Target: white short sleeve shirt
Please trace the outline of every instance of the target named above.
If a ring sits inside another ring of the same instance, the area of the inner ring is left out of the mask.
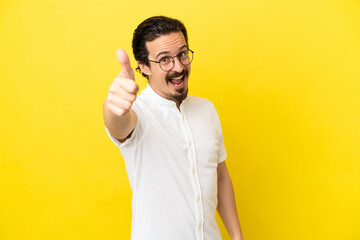
[[[180,106],[180,111],[176,106],[175,102],[162,98],[148,85],[137,98],[132,107],[138,117],[138,122],[130,138],[122,144],[108,133],[113,142],[118,146],[125,161],[126,169],[133,194],[132,204],[131,240],[204,240],[221,239],[221,235],[216,222],[217,193],[217,165],[226,159],[227,155],[224,147],[223,138],[220,122],[216,110],[210,101],[198,97],[188,96]]]

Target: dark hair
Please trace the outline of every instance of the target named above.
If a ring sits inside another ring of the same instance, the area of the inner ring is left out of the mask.
[[[178,20],[163,16],[155,16],[147,19],[142,22],[138,26],[135,30],[133,36],[132,44],[133,52],[135,59],[140,62],[149,66],[148,56],[149,54],[148,50],[146,46],[146,42],[152,41],[161,36],[162,35],[166,35],[175,32],[182,32],[184,36],[186,42],[188,45],[188,40],[186,28],[182,22]],[[141,73],[144,77],[149,78],[146,74],[142,73],[139,67],[137,67],[136,70]]]

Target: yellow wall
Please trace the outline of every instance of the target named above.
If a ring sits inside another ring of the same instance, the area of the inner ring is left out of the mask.
[[[246,240],[360,239],[360,2],[353,0],[323,1],[297,0],[167,1],[132,1],[16,0],[1,0],[0,8],[0,239],[130,239],[131,193],[122,159],[118,150],[109,140],[104,129],[102,117],[102,104],[111,82],[120,70],[115,51],[121,47],[131,53],[132,32],[140,21],[155,14],[163,14],[182,19],[188,29],[191,49],[195,51],[189,93],[211,99],[217,108],[222,122],[228,156],[227,163],[235,188],[239,215]],[[138,73],[136,79],[141,88],[145,88],[146,82]],[[223,239],[229,239],[222,224]]]

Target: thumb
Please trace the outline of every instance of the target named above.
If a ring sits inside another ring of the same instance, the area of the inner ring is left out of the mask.
[[[118,49],[116,53],[119,62],[122,67],[122,69],[119,75],[122,77],[130,79],[135,80],[134,73],[133,69],[131,67],[129,58],[127,54],[124,49]]]

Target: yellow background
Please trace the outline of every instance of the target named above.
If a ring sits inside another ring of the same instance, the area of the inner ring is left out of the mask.
[[[125,1],[23,0],[1,0],[0,8],[0,239],[130,239],[131,193],[123,161],[117,148],[110,141],[105,132],[102,117],[102,104],[112,81],[121,69],[116,58],[116,49],[122,47],[128,52],[135,67],[131,49],[132,32],[142,20],[156,14],[162,14],[181,19],[188,27],[190,46],[195,52],[190,81],[190,94],[211,99],[217,108],[222,123],[228,156],[227,163],[235,188],[237,205],[245,240],[263,240],[338,239],[355,240],[360,238],[360,2],[356,0],[300,0],[164,1],[154,0]],[[136,81],[143,90],[146,80],[136,73]],[[224,239],[229,239],[224,226],[219,222]]]

